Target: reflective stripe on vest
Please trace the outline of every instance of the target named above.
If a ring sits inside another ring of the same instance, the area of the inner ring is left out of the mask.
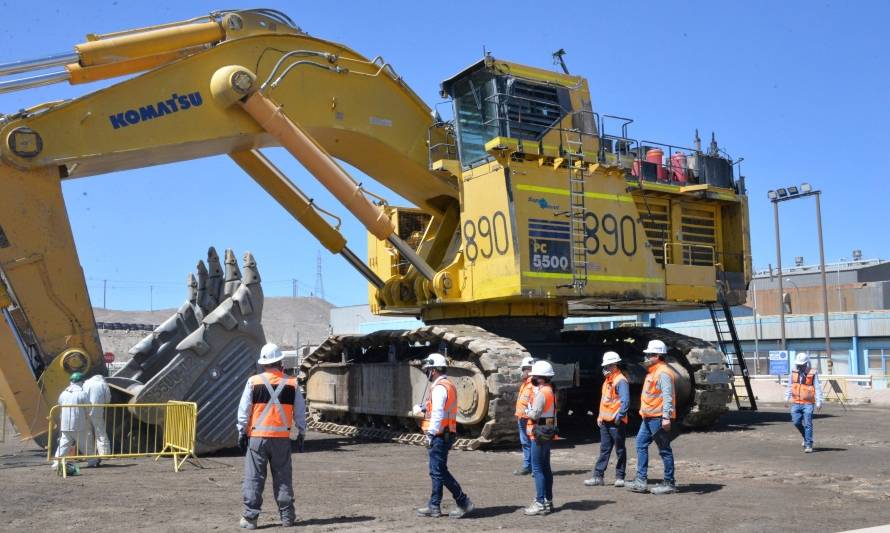
[[[525,412],[530,402],[534,389],[534,387],[531,383],[531,377],[525,379],[525,380],[520,386],[517,399],[515,411],[515,416],[518,418],[525,418],[526,416]]]
[[[537,425],[543,421],[548,422],[552,425],[556,424],[555,416],[556,414],[556,400],[553,391],[552,385],[548,383],[539,386],[534,389],[534,393],[530,402],[533,406],[538,395],[543,395],[545,399],[545,403],[543,408],[537,419],[530,419],[526,427],[527,434],[532,440],[536,440],[534,434],[534,430]]]
[[[799,372],[796,370],[792,371],[791,379],[792,383],[791,389],[793,402],[797,404],[815,404],[815,392],[814,379],[816,374],[815,370],[809,369],[805,377],[805,383],[799,383]]]
[[[675,381],[673,373],[664,362],[660,362],[650,367],[644,382],[641,397],[641,407],[639,412],[642,417],[647,418],[661,418],[663,415],[663,392],[660,386],[660,377],[664,374],[668,375],[675,385]],[[670,413],[670,419],[676,419],[676,394],[675,387],[672,396],[672,409]]]
[[[255,437],[288,438],[294,417],[295,394],[297,394],[297,382],[295,377],[288,377],[279,371],[272,371],[253,376],[250,380],[254,399],[247,431],[248,436]]]
[[[426,409],[421,427],[424,432],[428,430],[433,409],[432,404],[432,392],[435,387],[440,386],[444,387],[446,391],[446,398],[444,406],[444,415],[439,428],[437,435],[443,434],[446,428],[452,433],[456,433],[457,423],[457,394],[456,387],[447,378],[443,377],[438,379],[431,389],[429,396],[426,401]]]
[[[616,420],[621,408],[621,402],[617,390],[618,383],[627,382],[626,378],[619,370],[608,375],[604,381],[602,388],[600,406],[597,422]],[[627,423],[628,419],[627,415],[621,418],[624,423]]]

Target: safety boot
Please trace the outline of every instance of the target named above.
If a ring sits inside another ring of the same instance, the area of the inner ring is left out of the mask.
[[[455,509],[454,509],[449,513],[449,517],[458,519],[475,510],[475,506],[471,500],[468,497],[464,506],[457,505]]]
[[[437,507],[430,506],[426,506],[416,510],[416,515],[419,517],[437,518],[442,515],[440,507],[436,506]]]
[[[544,502],[544,506],[548,514],[553,512],[553,504],[552,500],[545,500]]]
[[[549,514],[549,510],[547,505],[545,503],[539,502],[537,500],[532,502],[530,506],[524,509],[524,514],[528,516],[543,515]]]
[[[673,494],[679,492],[676,486],[675,481],[665,481],[658,484],[649,491],[654,495]]]
[[[251,519],[242,516],[239,523],[240,528],[251,530],[255,530],[257,527],[257,518]]]
[[[622,478],[616,478],[614,485],[616,487],[625,487],[625,480]]]
[[[812,446],[807,446],[804,448],[804,452],[807,453],[813,453],[813,451],[814,451]]]
[[[642,479],[637,478],[629,484],[625,485],[627,489],[633,492],[640,493],[645,493],[649,492],[647,481]]]
[[[588,479],[583,482],[585,486],[604,486],[604,481],[603,477],[595,473],[591,478]]]
[[[522,467],[522,468],[514,470],[512,475],[519,476],[523,476],[528,475],[532,472],[530,470],[524,467]]]

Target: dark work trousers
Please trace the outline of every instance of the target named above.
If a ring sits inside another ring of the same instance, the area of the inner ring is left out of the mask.
[[[295,520],[294,500],[292,484],[291,446],[289,438],[251,437],[245,457],[244,479],[243,484],[244,517],[253,520],[257,518],[261,510],[263,499],[262,495],[267,475],[267,465],[271,469],[274,494],[282,521],[291,521]]]
[[[455,438],[452,433],[448,432],[433,437],[429,451],[429,474],[432,481],[432,489],[429,504],[429,508],[440,508],[443,492],[443,485],[450,491],[458,506],[463,507],[467,504],[468,498],[461,488],[459,484],[449,471],[447,465],[448,454]]]
[[[624,479],[626,467],[625,424],[622,423],[617,425],[613,422],[609,421],[604,421],[599,427],[601,439],[600,444],[600,452],[599,457],[594,468],[594,475],[603,478],[614,446],[616,453],[616,479]]]

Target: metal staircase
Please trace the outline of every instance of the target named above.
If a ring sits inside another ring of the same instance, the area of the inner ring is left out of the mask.
[[[733,397],[739,410],[757,410],[756,400],[753,393],[748,369],[746,365],[730,307],[724,298],[722,292],[718,290],[718,301],[708,305],[719,346],[724,355],[727,362],[731,367],[739,369],[745,386],[744,391],[739,391],[734,378],[732,384]],[[747,400],[748,406],[742,406],[742,400]]]

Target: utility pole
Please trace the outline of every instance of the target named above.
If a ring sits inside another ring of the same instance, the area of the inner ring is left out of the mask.
[[[107,302],[106,298],[107,294],[107,279],[103,280],[103,309],[107,309]]]
[[[830,343],[829,320],[828,295],[825,267],[824,249],[823,242],[820,199],[821,197],[821,191],[815,191],[815,200],[819,247],[820,255],[820,265],[822,288],[822,294],[824,317],[825,351],[826,349],[828,375],[833,373],[833,363]]]
[[[324,299],[324,292],[322,272],[321,252],[319,250],[317,253],[317,266],[316,270],[315,291],[315,297],[322,299]]]
[[[298,280],[294,278],[292,280],[292,298],[296,299],[298,296]]]
[[[153,285],[150,285],[150,311],[153,311]]]

